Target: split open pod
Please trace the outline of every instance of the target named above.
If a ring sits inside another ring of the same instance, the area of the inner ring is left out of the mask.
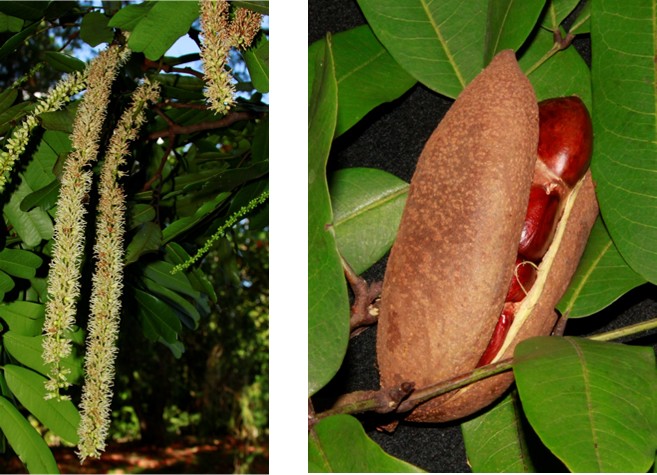
[[[557,319],[554,307],[564,293],[577,266],[598,210],[588,166],[590,144],[578,147],[582,140],[591,141],[590,119],[584,105],[575,97],[561,102],[570,125],[562,129],[558,112],[541,115],[541,131],[547,131],[548,123],[557,132],[541,134],[541,142],[562,140],[576,156],[575,171],[563,166],[563,157],[554,155],[564,147],[539,147],[539,108],[532,85],[519,68],[512,50],[500,52],[490,64],[464,89],[428,141],[418,161],[398,233],[389,258],[383,288],[377,338],[377,353],[382,387],[393,387],[405,382],[414,382],[417,389],[468,372],[477,367],[486,352],[486,363],[510,357],[519,340],[550,333]],[[413,421],[440,422],[466,417],[496,400],[513,381],[513,373],[503,373],[438,397],[417,406],[406,418]],[[519,254],[519,244],[526,239],[531,194],[539,203],[557,202],[556,208],[547,206],[552,217],[538,234],[548,241],[536,244],[531,258]],[[530,288],[524,288],[525,296],[519,301],[506,302],[519,259],[530,261],[538,266]],[[504,310],[513,312],[501,334],[497,327]],[[540,185],[550,199],[544,199],[534,189]],[[547,158],[536,160],[539,148]],[[572,114],[580,114],[580,122]]]

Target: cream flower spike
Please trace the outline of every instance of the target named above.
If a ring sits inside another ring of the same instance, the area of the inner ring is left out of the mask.
[[[91,188],[92,172],[86,166],[96,160],[100,133],[105,116],[112,84],[118,72],[120,56],[125,57],[118,45],[112,45],[98,55],[87,67],[87,90],[78,109],[73,127],[72,150],[65,161],[54,227],[54,242],[48,282],[49,299],[46,305],[46,316],[44,324],[43,357],[45,363],[51,365],[49,379],[46,383],[46,399],[66,400],[71,398],[60,394],[60,389],[70,386],[66,376],[71,372],[60,364],[71,352],[71,341],[67,336],[75,322],[76,300],[80,295],[79,278],[84,244],[85,212],[84,201]]]
[[[0,153],[0,192],[4,187],[7,180],[6,176],[12,168],[14,163],[24,151],[29,141],[30,134],[39,123],[37,117],[43,113],[56,111],[60,109],[69,101],[71,97],[85,88],[85,82],[87,71],[82,72],[76,72],[70,75],[64,76],[46,96],[37,103],[36,107],[13,132],[11,137],[7,141],[6,150]]]
[[[201,0],[200,5],[203,48],[201,48],[201,55],[204,71],[204,78],[208,88],[204,92],[211,110],[217,113],[226,113],[235,103],[234,98],[235,90],[230,72],[226,70],[228,55],[231,47],[245,48],[249,47],[260,28],[261,14],[239,7],[235,10],[234,19],[229,23],[229,3],[223,0]]]
[[[123,114],[119,123],[112,136],[101,173],[95,251],[97,260],[93,281],[91,301],[91,314],[88,326],[87,347],[85,358],[85,384],[83,388],[81,404],[81,420],[78,432],[79,436],[78,455],[83,463],[87,457],[100,457],[100,452],[104,450],[110,424],[112,392],[115,372],[114,365],[117,353],[116,341],[119,333],[124,257],[123,243],[125,228],[125,195],[117,179],[124,174],[118,168],[126,163],[129,142],[136,139],[140,128],[146,122],[145,107],[147,101],[155,102],[159,95],[159,84],[150,82],[146,79],[135,91],[132,104]]]

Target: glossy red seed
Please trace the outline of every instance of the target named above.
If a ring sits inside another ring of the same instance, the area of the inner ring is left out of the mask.
[[[510,327],[513,323],[515,311],[515,306],[511,303],[505,303],[502,314],[500,316],[492,336],[486,349],[476,367],[480,367],[485,365],[490,364],[500,350],[505,340]]]
[[[571,188],[585,175],[591,161],[593,135],[590,115],[584,103],[576,96],[545,100],[539,103],[539,133],[538,156],[548,167]]]
[[[505,300],[507,302],[518,302],[524,299],[526,292],[529,292],[536,278],[536,268],[530,263],[521,264],[526,260],[518,256],[516,261],[509,291]]]
[[[539,185],[532,185],[527,213],[518,250],[518,254],[526,260],[537,262],[541,259],[547,250],[552,240],[557,222],[560,199],[559,194],[554,192],[549,194],[545,188]]]

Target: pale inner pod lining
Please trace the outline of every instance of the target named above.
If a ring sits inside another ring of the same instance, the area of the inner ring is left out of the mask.
[[[552,243],[543,258],[538,268],[536,281],[518,309],[513,322],[506,337],[503,345],[493,359],[491,364],[499,361],[506,351],[509,346],[514,340],[520,329],[530,315],[537,303],[541,295],[554,260],[561,244],[569,217],[580,189],[583,183],[585,178],[582,178],[573,189],[566,201],[561,219],[559,220]],[[458,390],[458,392],[452,397],[456,397],[471,388],[472,384]]]

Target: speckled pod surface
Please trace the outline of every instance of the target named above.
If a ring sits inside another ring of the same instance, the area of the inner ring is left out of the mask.
[[[377,338],[377,352],[382,388],[412,380],[418,388],[473,370],[485,350],[502,309],[511,278],[527,207],[538,142],[538,106],[532,86],[518,66],[513,51],[507,50],[498,54],[487,68],[466,87],[428,141],[419,159],[396,240],[391,252],[385,276]],[[575,270],[597,211],[590,175],[576,199],[560,250],[554,259],[550,276],[542,290],[545,295],[515,337],[517,341],[535,335],[549,333],[555,320],[554,308]],[[511,383],[512,375],[508,373],[431,400],[417,407],[407,418],[414,421],[439,422],[467,416],[495,400]],[[515,343],[502,351],[512,354]]]

